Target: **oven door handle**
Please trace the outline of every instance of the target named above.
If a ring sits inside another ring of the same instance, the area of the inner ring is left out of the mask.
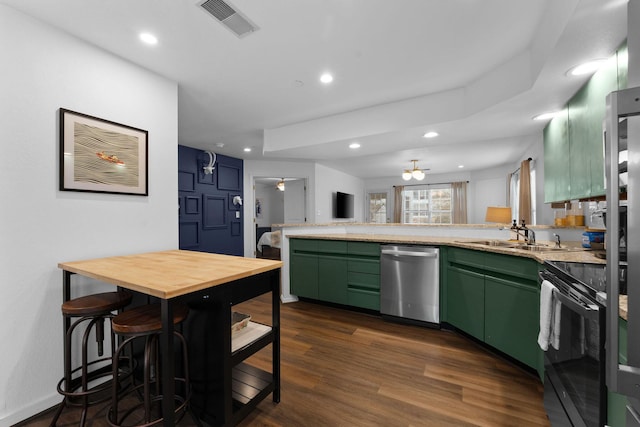
[[[600,307],[594,304],[592,305],[586,305],[579,302],[565,295],[557,290],[555,290],[553,296],[559,299],[561,303],[565,305],[570,309],[585,318],[591,320],[597,321],[598,319]]]

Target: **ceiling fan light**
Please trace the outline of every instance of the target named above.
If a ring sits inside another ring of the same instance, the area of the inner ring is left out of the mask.
[[[411,174],[415,179],[420,181],[424,179],[425,178],[425,174],[422,170],[418,169],[414,169]]]
[[[405,170],[402,174],[402,179],[406,181],[409,181],[412,177],[412,172],[408,170]]]
[[[284,178],[277,183],[276,188],[280,191],[285,191],[285,183]]]

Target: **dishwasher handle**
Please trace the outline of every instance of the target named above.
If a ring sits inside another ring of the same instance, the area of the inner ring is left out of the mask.
[[[400,257],[401,256],[413,257],[430,258],[438,258],[438,252],[428,252],[408,251],[402,250],[382,249],[381,252],[382,255],[388,255]]]

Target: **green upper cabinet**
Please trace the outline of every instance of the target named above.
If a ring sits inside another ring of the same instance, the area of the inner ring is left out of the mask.
[[[605,195],[604,176],[603,122],[606,111],[606,95],[618,89],[618,65],[615,57],[608,61],[600,69],[574,96],[568,105],[570,151],[571,188],[570,199],[576,199],[595,196]]]
[[[566,109],[546,126],[544,130],[544,160],[545,180],[544,184],[545,196],[545,202],[550,202],[569,199],[570,183],[570,176],[569,165],[566,161],[569,156],[568,113]]]
[[[607,61],[569,101],[561,115],[553,119],[544,130],[545,188],[545,202],[553,202],[602,196],[605,194],[604,179],[604,156],[602,126],[606,108],[606,96],[611,92],[626,87],[627,75],[627,52],[626,45],[619,49],[611,60]]]

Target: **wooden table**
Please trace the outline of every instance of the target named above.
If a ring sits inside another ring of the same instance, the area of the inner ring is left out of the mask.
[[[255,352],[249,347],[232,353],[231,332],[231,306],[264,293],[272,292],[272,324],[269,332],[262,337],[260,345],[273,344],[273,362],[272,383],[259,395],[261,400],[271,391],[275,402],[280,401],[280,342],[279,319],[280,277],[281,261],[249,258],[180,250],[165,251],[71,262],[59,263],[58,267],[63,270],[63,300],[71,299],[71,275],[78,274],[158,298],[160,303],[163,329],[160,340],[162,358],[162,375],[163,409],[165,426],[174,426],[174,368],[173,302],[180,300],[197,300],[216,301],[217,307],[222,307],[214,318],[220,323],[216,329],[220,331],[218,342],[222,344],[223,394],[224,413],[220,421],[221,425],[234,425],[248,413],[258,402],[254,402],[243,410],[234,413],[232,395],[232,369],[234,365]]]

